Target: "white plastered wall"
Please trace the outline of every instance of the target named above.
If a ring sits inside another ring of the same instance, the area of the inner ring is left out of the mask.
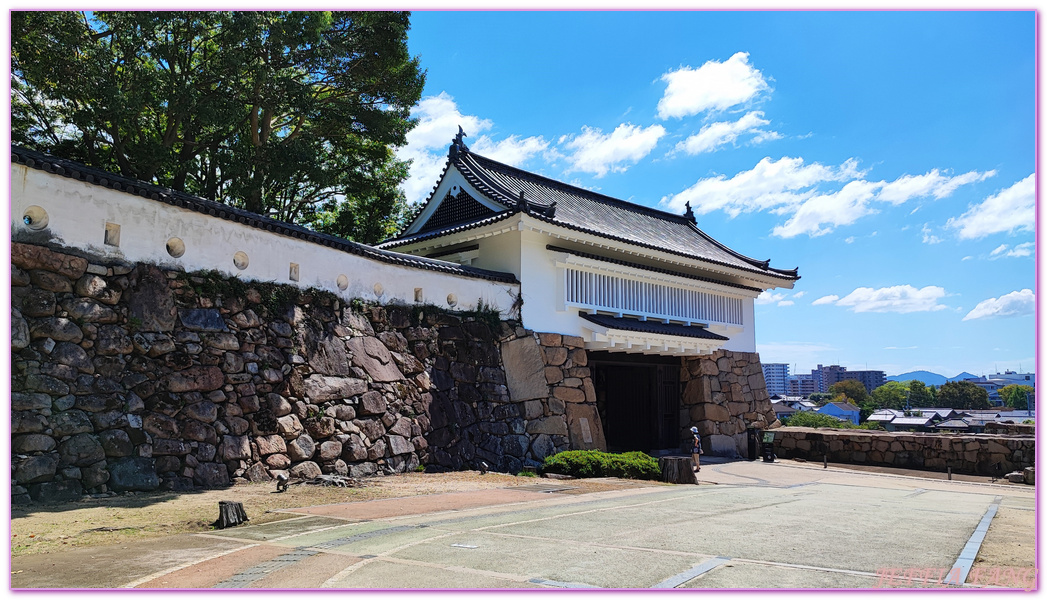
[[[50,237],[45,241],[80,250],[101,259],[153,263],[191,271],[212,270],[247,280],[270,281],[328,290],[344,298],[386,303],[415,303],[416,290],[421,290],[421,302],[450,308],[448,298],[453,295],[456,309],[472,310],[480,300],[507,315],[520,285],[396,265],[278,234],[130,194],[13,164],[11,184],[11,239],[38,241],[42,234]],[[33,232],[21,218],[34,205],[46,211],[47,227]],[[184,254],[176,259],[168,254],[167,241],[178,237],[184,244]],[[104,244],[107,224],[119,225],[119,246]],[[238,251],[248,255],[248,267],[239,270],[232,261]],[[290,281],[291,264],[298,264],[298,282]],[[338,288],[339,275],[346,276],[346,290]],[[380,284],[381,294],[376,293],[376,284]]]

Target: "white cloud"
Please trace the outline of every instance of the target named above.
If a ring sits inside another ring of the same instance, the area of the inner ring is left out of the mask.
[[[777,226],[771,231],[773,235],[784,238],[790,238],[805,233],[812,238],[829,233],[837,226],[848,225],[860,218],[876,211],[868,207],[868,202],[875,194],[878,184],[860,180],[848,182],[841,190],[833,193],[815,196],[805,201],[785,224]]]
[[[853,312],[884,312],[905,313],[935,311],[946,309],[945,305],[938,304],[938,300],[944,297],[946,293],[944,289],[938,286],[928,286],[918,289],[909,285],[901,285],[876,289],[865,287],[858,288],[846,296],[835,302],[837,306],[850,307]]]
[[[978,239],[994,233],[1006,232],[1011,233],[1022,230],[1033,231],[1035,224],[1035,175],[1033,174],[994,195],[987,198],[981,203],[971,207],[959,217],[949,219],[946,225],[959,230],[959,238],[964,239]]]
[[[777,306],[783,307],[786,306],[791,306],[795,304],[792,300],[782,300],[777,303]]]
[[[885,183],[876,199],[896,205],[901,204],[911,199],[921,197],[932,197],[936,199],[940,199],[951,195],[959,186],[984,180],[995,175],[996,171],[979,172],[973,171],[953,177],[942,175],[938,169],[933,169],[924,175],[905,175],[889,183]]]
[[[665,135],[665,129],[658,124],[645,128],[627,123],[619,125],[611,134],[603,134],[600,129],[583,126],[581,135],[561,136],[559,143],[573,152],[565,157],[570,164],[568,172],[579,171],[593,173],[598,178],[604,176],[609,171],[621,172],[627,169],[626,163],[634,164],[652,151],[661,137]]]
[[[753,135],[752,143],[759,143],[783,137],[778,133],[761,129],[761,127],[768,125],[769,121],[763,118],[763,113],[759,111],[753,111],[746,114],[738,120],[733,122],[716,122],[703,126],[698,133],[677,144],[675,150],[691,155],[714,151],[724,145],[736,142],[741,135]]]
[[[1023,289],[1023,290],[1011,292],[998,298],[990,298],[979,303],[964,317],[963,321],[985,318],[1031,315],[1035,313],[1035,296],[1031,289]]]
[[[794,299],[795,298],[800,298],[806,295],[806,291],[800,291],[793,294]]]
[[[471,150],[497,161],[516,166],[526,161],[535,155],[549,150],[549,142],[540,136],[521,138],[515,135],[496,142],[487,135],[483,135],[470,146]]]
[[[1009,244],[1002,244],[996,248],[990,253],[990,257],[997,257],[1009,248]]]
[[[439,177],[446,161],[448,147],[461,126],[468,136],[465,142],[474,150],[495,160],[517,166],[539,153],[549,152],[549,143],[540,136],[523,138],[513,135],[496,142],[489,135],[482,133],[493,128],[493,121],[461,113],[453,97],[442,91],[439,95],[423,98],[412,112],[412,117],[418,118],[418,125],[406,135],[407,144],[395,151],[399,159],[412,161],[409,178],[401,185],[408,202],[417,202],[425,200]],[[475,143],[469,143],[470,137],[475,139]]]
[[[741,171],[730,178],[722,174],[701,179],[678,194],[663,197],[660,202],[661,209],[680,213],[688,201],[697,215],[720,209],[732,218],[744,213],[766,210],[774,214],[790,216],[787,221],[776,226],[771,233],[777,236],[787,238],[803,234],[814,237],[826,234],[841,226],[848,225],[865,216],[879,212],[872,206],[875,200],[894,205],[922,195],[939,199],[953,193],[959,186],[983,180],[994,175],[995,171],[981,172],[974,171],[953,177],[944,175],[936,169],[919,176],[904,175],[891,182],[865,180],[867,172],[860,170],[855,159],[849,159],[837,167],[822,165],[818,163],[805,164],[802,158],[784,157],[776,161],[766,156],[749,171]],[[941,239],[924,231],[926,243],[935,243]]]
[[[425,200],[438,178],[446,160],[446,151],[460,125],[467,134],[475,136],[491,128],[494,124],[489,120],[470,115],[463,115],[459,110],[453,98],[444,91],[438,95],[423,98],[412,111],[412,117],[418,118],[418,125],[406,135],[407,144],[396,151],[397,157],[403,160],[411,160],[410,174],[407,180],[401,185],[408,201],[413,203]]]
[[[682,117],[708,111],[721,111],[750,101],[761,92],[770,89],[763,74],[748,63],[749,53],[739,52],[723,62],[709,61],[698,68],[684,67],[664,74],[660,79],[668,83],[666,89],[658,104],[659,118]]]
[[[882,348],[885,350],[909,350],[916,349],[919,347],[917,346],[909,346],[903,347],[891,346],[890,346]]]
[[[678,213],[683,211],[685,203],[689,201],[695,214],[704,214],[721,209],[730,216],[735,217],[744,212],[771,210],[791,211],[815,192],[807,190],[824,182],[852,179],[859,174],[856,161],[850,159],[838,167],[826,166],[816,163],[805,165],[802,158],[784,157],[776,161],[766,156],[752,170],[740,172],[730,179],[723,175],[702,179],[679,194],[663,197],[660,202],[662,209]]]
[[[853,244],[856,238],[854,236],[850,236],[846,238],[845,238],[844,242],[848,244]]]
[[[964,256],[961,260],[961,262],[973,259],[973,256],[967,255],[969,256]]]
[[[766,304],[771,304],[782,301],[787,297],[784,293],[775,293],[769,290],[766,290],[755,298],[755,304],[759,305]]]
[[[990,256],[995,258],[1008,257],[1025,257],[1032,256],[1035,250],[1035,242],[1027,242],[1025,243],[1019,244],[1008,250],[1007,251],[1008,246],[1005,244],[993,251]],[[1001,256],[996,256],[1003,251],[1006,250],[1006,253]]]
[[[929,227],[925,222],[921,230],[923,243],[930,244],[934,244],[941,243],[942,239],[932,234],[932,231]]]
[[[839,300],[839,295],[828,295],[819,298],[813,301],[811,305],[821,305],[832,304]]]

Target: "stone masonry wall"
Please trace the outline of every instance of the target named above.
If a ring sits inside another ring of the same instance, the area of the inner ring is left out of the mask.
[[[481,315],[456,315],[428,307],[374,306],[346,302],[330,293],[162,269],[150,264],[105,264],[41,246],[14,243],[12,247],[12,460],[14,501],[72,499],[90,493],[224,486],[236,481],[265,481],[283,471],[302,478],[329,472],[356,476],[412,470],[422,463],[432,469],[475,468],[482,459],[493,469],[512,472],[572,445],[579,416],[589,404],[591,384],[584,372],[585,356],[573,339],[541,346],[537,334]],[[527,347],[537,355],[539,378],[528,377],[514,361],[513,349]],[[523,376],[539,389],[519,397],[511,391]],[[590,420],[591,436],[603,440],[597,418]]]
[[[943,471],[951,467],[954,472],[1000,476],[1035,464],[1035,440],[1033,436],[965,435],[885,432],[862,430],[835,430],[798,427],[783,427],[776,429],[775,449],[778,456],[784,458],[800,458],[811,461],[822,461],[825,454],[830,462],[880,465]],[[992,467],[996,464],[1000,465],[999,471]]]
[[[747,455],[746,428],[751,427],[761,429],[779,426],[768,395],[758,354],[721,350],[707,356],[684,359],[681,374],[683,389],[681,401],[681,443],[688,444],[691,438],[690,427],[697,427],[702,438],[704,451],[711,455],[734,457]]]

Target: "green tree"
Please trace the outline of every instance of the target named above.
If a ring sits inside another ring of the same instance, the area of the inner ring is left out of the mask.
[[[911,407],[934,407],[935,400],[934,387],[928,388],[922,381],[916,380],[912,380],[908,382],[910,393],[909,399]]]
[[[1008,407],[1020,410],[1027,410],[1029,405],[1027,400],[1034,399],[1034,387],[1025,385],[1011,384],[1003,387],[998,390],[999,396]]]
[[[910,386],[903,382],[890,381],[872,391],[870,404],[876,409],[886,408],[891,409],[903,409],[906,403],[907,395],[910,391]]]
[[[937,394],[937,402],[942,408],[965,409],[989,409],[988,392],[984,389],[970,382],[964,381],[957,382],[948,382],[942,385]]]
[[[409,12],[175,12],[23,12],[12,12],[12,140],[18,144],[290,222],[366,242],[376,242],[395,230],[406,209],[397,185],[407,176],[407,165],[395,159],[390,146],[403,145],[413,122],[408,115],[422,92],[425,76],[406,48]]]
[[[859,381],[852,379],[840,381],[830,386],[829,391],[835,395],[844,395],[854,404],[859,405],[869,403],[870,397],[864,385]]]

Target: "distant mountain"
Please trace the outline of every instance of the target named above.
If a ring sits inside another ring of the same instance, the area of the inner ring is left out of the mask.
[[[950,380],[944,376],[930,372],[921,370],[885,377],[889,381],[902,381],[917,380],[921,381],[926,385],[931,385],[940,386]]]
[[[951,378],[931,372],[921,370],[885,377],[889,381],[902,381],[917,380],[921,381],[926,385],[931,385],[940,386],[947,382],[961,381],[967,378],[974,378],[976,376],[967,372],[963,372]]]

